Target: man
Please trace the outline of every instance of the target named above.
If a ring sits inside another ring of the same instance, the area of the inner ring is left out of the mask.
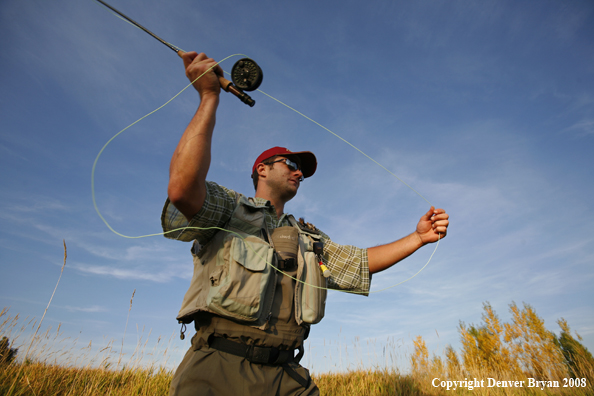
[[[193,241],[194,275],[178,316],[181,323],[194,322],[196,330],[192,345],[176,372],[171,385],[170,395],[318,395],[319,391],[306,370],[299,363],[310,325],[319,322],[324,314],[326,287],[354,291],[365,295],[369,292],[370,275],[388,268],[411,254],[424,245],[445,237],[449,221],[445,210],[432,208],[422,216],[414,232],[390,244],[365,249],[337,244],[311,224],[284,213],[285,204],[295,196],[303,179],[313,175],[318,164],[312,152],[293,152],[279,146],[265,151],[255,161],[251,172],[256,192],[252,199],[206,180],[211,160],[211,145],[220,93],[218,77],[224,74],[214,60],[201,53],[189,52],[182,56],[188,78],[192,81],[212,68],[193,84],[200,96],[200,105],[177,146],[171,162],[167,201],[163,210],[162,224],[168,238]],[[318,262],[329,268],[324,277]]]

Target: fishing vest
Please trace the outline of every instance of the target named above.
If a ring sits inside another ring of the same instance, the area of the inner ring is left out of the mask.
[[[224,229],[219,231],[203,246],[198,249],[196,240],[192,249],[194,271],[190,286],[185,296],[177,318],[180,323],[191,323],[194,315],[200,312],[209,312],[238,323],[263,330],[267,328],[275,307],[282,303],[280,296],[286,295],[289,290],[283,289],[281,293],[275,292],[282,282],[277,282],[277,277],[288,276],[277,271],[283,252],[275,252],[270,234],[265,222],[265,207],[256,205],[248,200],[245,196],[240,195],[235,209]],[[296,270],[293,275],[298,281],[292,282],[290,278],[283,278],[282,288],[294,287],[293,297],[295,321],[298,326],[318,323],[324,317],[327,282],[320,269],[317,258],[313,251],[313,243],[321,240],[320,233],[301,226],[293,217],[288,216],[291,226],[297,229],[297,239]]]

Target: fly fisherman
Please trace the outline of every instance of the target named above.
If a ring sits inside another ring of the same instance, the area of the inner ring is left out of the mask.
[[[177,319],[186,325],[193,321],[196,331],[191,346],[173,377],[169,395],[319,395],[319,390],[311,379],[308,370],[299,365],[310,326],[320,321],[324,315],[326,287],[368,294],[371,274],[387,269],[425,245],[445,237],[449,221],[445,210],[432,208],[422,216],[413,233],[389,244],[366,249],[336,244],[312,225],[285,213],[285,204],[295,196],[302,180],[313,175],[318,164],[311,151],[293,152],[278,146],[265,151],[255,160],[252,170],[256,196],[250,198],[206,180],[211,160],[211,144],[220,92],[218,77],[223,75],[222,69],[203,53],[189,52],[182,56],[187,76],[191,82],[214,66],[193,84],[200,96],[200,104],[172,156],[167,200],[162,215],[162,227],[165,232],[189,227],[169,233],[165,237],[193,243],[194,274]]]

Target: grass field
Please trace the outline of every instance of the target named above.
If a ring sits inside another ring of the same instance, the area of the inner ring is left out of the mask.
[[[71,368],[41,363],[15,364],[3,368],[0,377],[0,395],[112,395],[116,396],[143,395],[167,395],[173,372],[157,368],[124,368],[117,371],[93,368]],[[324,374],[314,376],[314,380],[318,385],[322,395],[335,396],[351,395],[355,396],[384,395],[520,395],[592,395],[593,387],[581,388],[572,387],[564,388],[561,381],[558,388],[548,387],[543,390],[539,387],[528,388],[526,382],[523,388],[487,387],[486,377],[477,372],[477,378],[484,378],[485,387],[471,389],[464,387],[449,391],[445,388],[432,386],[432,377],[414,374],[401,375],[393,371],[358,371],[339,374]],[[515,378],[502,374],[497,378]]]
[[[422,338],[418,336],[414,343],[414,352],[410,355],[411,372],[401,373],[397,368],[314,374],[313,378],[323,395],[334,396],[395,395],[594,395],[592,384],[594,366],[586,350],[574,355],[575,364],[571,366],[564,361],[561,343],[554,349],[540,338],[538,348],[532,350],[532,357],[537,357],[540,366],[531,365],[529,355],[521,356],[523,349],[516,349],[514,356],[503,338],[497,342],[487,326],[460,327],[461,337],[468,337],[464,350],[459,352],[447,348],[444,356],[434,356],[430,358]],[[36,336],[33,342],[25,341],[17,346],[15,342],[2,346],[4,361],[0,360],[0,395],[117,395],[167,395],[173,371],[163,367],[158,361],[147,364],[141,344],[126,365],[118,360],[118,347],[110,343],[95,356],[87,356],[86,348],[76,348],[61,340],[59,328],[52,332],[48,331]],[[20,334],[26,326],[37,329],[38,323],[32,319],[23,325],[17,316],[13,317],[5,308],[0,315],[0,336],[21,340]],[[167,349],[158,353],[147,353],[163,362],[166,358]],[[17,359],[6,359],[7,351],[18,348]],[[540,383],[530,382],[530,378],[539,378]],[[487,324],[490,314],[487,308],[486,313]],[[485,360],[485,354],[490,354],[490,359]],[[539,354],[545,350],[548,355]],[[577,382],[571,376],[578,376]],[[519,314],[530,310],[526,308]]]
[[[568,323],[562,318],[557,320],[562,332],[558,335],[544,327],[544,322],[528,304],[520,308],[514,303],[509,304],[513,320],[502,324],[489,303],[485,303],[481,325],[459,325],[462,351],[455,351],[450,345],[445,349],[444,356],[429,355],[425,342],[419,335],[413,342],[414,349],[410,356],[410,372],[403,373],[395,366],[375,370],[361,369],[338,373],[319,373],[312,376],[324,396],[413,395],[594,395],[594,357],[581,343],[581,337],[576,333],[572,333]],[[91,344],[82,348],[68,342],[61,334],[60,328],[39,333],[45,313],[39,321],[32,319],[20,320],[18,315],[12,316],[5,307],[0,313],[0,396],[46,395],[51,396],[104,396],[145,396],[166,395],[174,372],[167,368],[169,348],[146,351],[146,342],[139,341],[137,347],[128,359],[123,360],[123,339],[121,349],[110,342],[91,357]],[[66,247],[64,243],[64,266],[66,262]]]

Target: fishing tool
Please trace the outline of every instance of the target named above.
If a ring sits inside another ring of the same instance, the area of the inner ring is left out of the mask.
[[[323,246],[325,245],[321,242],[316,242],[314,243],[313,244],[313,251],[317,258],[320,269],[321,270],[324,277],[327,278],[331,276],[331,272],[330,271],[323,263]]]
[[[232,68],[231,74],[232,82],[222,76],[218,76],[221,88],[227,92],[231,93],[237,97],[244,103],[252,107],[255,105],[255,101],[243,91],[252,91],[257,89],[260,85],[263,79],[263,72],[257,63],[253,60],[249,58],[242,58],[236,62]],[[177,53],[180,57],[186,52],[178,47],[165,41],[155,34],[146,28],[122,13],[102,0],[95,0],[97,1],[136,27],[142,30]]]

